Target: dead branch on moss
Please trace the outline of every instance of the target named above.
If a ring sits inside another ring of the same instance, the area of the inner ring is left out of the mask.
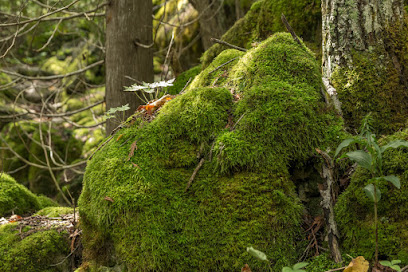
[[[202,158],[199,163],[196,167],[185,189],[185,192],[187,192],[187,191],[191,185],[193,181],[195,178],[195,177],[202,166],[204,164],[205,160],[206,159]]]
[[[221,40],[214,38],[209,39],[213,42],[221,44],[232,48],[240,51],[245,52],[247,51],[247,49],[236,46]]]
[[[291,26],[290,25],[286,18],[284,14],[282,12],[281,19],[286,28],[291,34],[294,40],[300,45],[302,45],[298,37]]]
[[[210,74],[218,70],[224,66],[230,63],[239,57],[236,57],[220,65],[208,73],[209,74]]]

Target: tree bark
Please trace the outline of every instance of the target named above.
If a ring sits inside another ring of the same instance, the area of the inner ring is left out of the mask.
[[[322,35],[323,39],[322,43],[323,57],[323,76],[330,79],[334,70],[338,67],[350,67],[352,64],[351,54],[352,50],[363,51],[369,50],[371,47],[384,46],[384,32],[385,28],[397,22],[403,22],[404,14],[404,0],[322,0]]]
[[[126,112],[125,118],[133,114],[138,107],[142,102],[135,94],[123,91],[124,86],[129,86],[135,83],[126,77],[130,77],[139,81],[151,82],[153,79],[153,53],[151,48],[146,48],[136,45],[135,42],[146,44],[152,44],[152,1],[138,0],[111,0],[106,10],[106,106],[107,110],[127,104],[129,104],[130,110]],[[106,131],[108,135],[118,124],[117,120],[109,119],[106,126]]]
[[[227,25],[225,12],[223,8],[223,1],[215,0],[191,0],[191,2],[194,7],[199,13],[200,33],[203,46],[205,51],[206,50],[213,45],[209,38],[219,38],[225,33],[227,29]]]

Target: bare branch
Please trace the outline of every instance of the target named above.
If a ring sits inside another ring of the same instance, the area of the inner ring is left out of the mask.
[[[42,19],[50,16],[57,13],[67,9],[73,5],[80,1],[81,0],[75,0],[66,6],[48,13],[43,15],[36,18],[31,19],[20,22],[12,23],[0,24],[0,28],[4,27],[17,26],[42,20]]]
[[[101,60],[99,61],[94,63],[90,65],[76,71],[62,75],[46,76],[41,76],[35,77],[31,76],[27,76],[17,73],[9,71],[2,69],[0,69],[0,72],[10,75],[19,77],[24,79],[33,80],[48,80],[61,79],[67,77],[76,75],[84,72],[105,62],[103,61],[105,60]]]
[[[244,48],[243,48],[233,45],[221,40],[215,38],[211,38],[211,41],[214,42],[224,45],[225,45],[232,48],[240,51],[245,52],[248,50]]]
[[[55,35],[56,32],[60,25],[63,20],[61,18],[55,27],[54,30],[52,34],[44,45],[39,49],[38,49],[34,51],[39,52],[46,48],[49,44]]]

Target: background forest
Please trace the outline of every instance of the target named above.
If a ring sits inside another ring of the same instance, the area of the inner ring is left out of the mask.
[[[240,271],[326,271],[338,268],[345,271],[367,271],[369,262],[371,271],[406,271],[408,263],[408,103],[408,3],[401,0],[368,1],[216,0],[155,0],[151,1],[54,0],[0,1],[0,253],[0,271]],[[345,268],[353,260],[355,268]],[[367,261],[355,258],[362,255]]]

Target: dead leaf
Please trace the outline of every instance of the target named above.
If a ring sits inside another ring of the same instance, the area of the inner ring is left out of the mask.
[[[106,197],[105,195],[104,200],[109,201],[113,203],[115,201],[113,199],[107,196]]]
[[[18,215],[12,215],[9,219],[8,221],[11,223],[16,222],[22,220],[22,217]]]
[[[116,141],[119,141],[123,136],[123,134],[121,134],[117,137]]]
[[[364,257],[360,256],[351,261],[351,263],[347,266],[343,272],[367,272],[369,268],[369,264],[368,261],[365,260]]]
[[[243,268],[242,266],[241,272],[252,272],[248,264],[245,264]]]
[[[127,161],[129,161],[131,158],[132,157],[134,156],[134,151],[137,150],[137,141],[134,141],[131,145],[129,154],[128,155]]]

